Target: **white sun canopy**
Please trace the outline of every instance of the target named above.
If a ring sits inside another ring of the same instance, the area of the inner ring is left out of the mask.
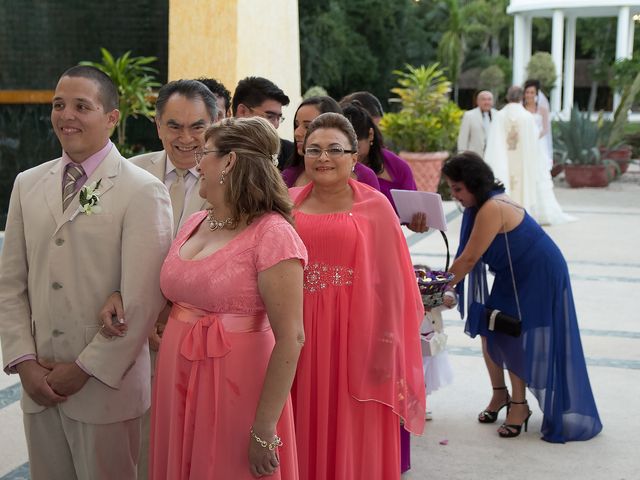
[[[526,79],[526,68],[531,56],[532,18],[537,17],[552,17],[552,55],[558,75],[555,85],[551,92],[551,112],[568,114],[573,104],[573,98],[575,67],[575,53],[576,21],[577,17],[617,17],[616,59],[632,58],[633,52],[634,26],[634,15],[640,15],[640,1],[600,0],[601,1],[575,0],[552,1],[548,0],[511,0],[506,12],[514,16],[513,79],[513,84],[522,84]],[[614,110],[617,106],[620,98],[617,94],[614,98]]]

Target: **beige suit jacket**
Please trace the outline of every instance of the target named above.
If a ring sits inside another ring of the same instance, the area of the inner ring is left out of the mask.
[[[129,159],[132,163],[147,171],[164,183],[166,169],[167,157],[166,151],[146,153]],[[177,231],[178,231],[191,215],[208,207],[206,200],[202,199],[199,194],[199,189],[200,177],[197,182],[188,194],[184,206],[183,212]]]
[[[82,422],[99,424],[116,422],[138,417],[148,409],[150,402],[148,335],[164,303],[159,284],[160,269],[171,242],[172,213],[167,188],[151,175],[126,161],[114,147],[86,183],[101,179],[100,194],[101,213],[91,215],[78,213],[79,199],[78,194],[63,214],[61,196],[62,183],[61,160],[57,159],[18,174],[11,196],[4,243],[0,260],[0,329],[4,367],[24,355],[30,354],[60,362],[72,362],[78,359],[93,375],[81,390],[60,405],[66,416]],[[121,290],[129,329],[125,337],[108,340],[98,333],[101,325],[98,315],[104,301],[115,290]],[[46,408],[37,404],[23,391],[21,404],[25,413],[38,413]]]
[[[483,157],[486,144],[486,135],[483,125],[482,114],[479,107],[465,112],[463,116],[458,137],[457,148],[459,152],[468,151],[472,151]],[[491,109],[492,119],[497,112],[495,109]]]

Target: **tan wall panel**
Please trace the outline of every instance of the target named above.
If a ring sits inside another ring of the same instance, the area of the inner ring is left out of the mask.
[[[291,139],[293,135],[293,115],[301,98],[298,15],[298,0],[169,0],[169,80],[207,76],[220,80],[232,93],[239,80],[247,76],[261,76],[271,80],[284,90],[291,100],[290,106],[283,109],[286,120],[279,128],[279,133],[282,137]]]
[[[170,81],[185,78],[195,78],[203,76],[216,78],[231,90],[237,82],[235,71],[237,44],[237,0],[169,0],[169,49],[168,76]]]

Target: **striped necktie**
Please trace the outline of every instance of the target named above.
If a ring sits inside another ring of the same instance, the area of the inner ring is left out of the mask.
[[[69,164],[65,173],[63,185],[62,197],[63,211],[69,206],[76,193],[77,182],[85,173],[81,165]]]
[[[188,172],[188,170],[175,167],[177,178],[172,184],[169,190],[173,210],[174,228],[174,237],[178,229],[183,212],[186,193],[185,176]]]

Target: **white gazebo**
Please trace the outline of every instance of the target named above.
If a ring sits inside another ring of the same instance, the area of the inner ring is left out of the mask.
[[[551,53],[558,75],[555,85],[551,92],[551,112],[567,114],[573,105],[573,98],[575,67],[576,21],[577,17],[617,17],[616,59],[631,58],[633,53],[634,27],[634,16],[640,15],[640,0],[511,0],[506,12],[514,16],[513,75],[513,84],[522,84],[526,79],[526,68],[531,56],[532,18],[537,17],[552,17],[552,49]],[[617,94],[614,100],[614,110],[619,101]]]

